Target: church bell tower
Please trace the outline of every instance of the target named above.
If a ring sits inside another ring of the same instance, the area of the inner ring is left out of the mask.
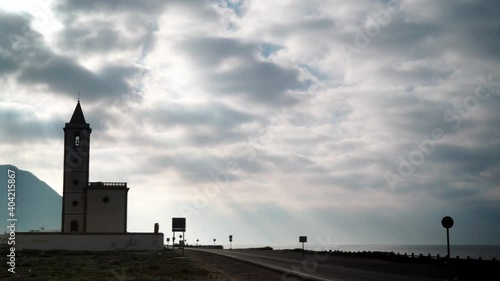
[[[86,232],[86,190],[89,180],[90,135],[92,130],[89,125],[85,120],[79,100],[70,121],[71,122],[65,124],[64,131],[64,160],[63,191],[62,220],[61,232],[74,232],[81,233]]]

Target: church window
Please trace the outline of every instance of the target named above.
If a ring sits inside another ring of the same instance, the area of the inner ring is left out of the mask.
[[[104,203],[108,203],[109,201],[109,197],[105,196],[104,198],[103,196],[103,201]]]
[[[75,147],[78,147],[80,144],[80,137],[81,136],[77,135],[75,137]]]
[[[78,232],[78,221],[74,220],[73,219],[70,223],[70,232]]]

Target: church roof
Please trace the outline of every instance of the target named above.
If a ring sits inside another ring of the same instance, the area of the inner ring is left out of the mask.
[[[78,124],[87,124],[85,120],[81,106],[79,100],[73,114],[69,123]]]

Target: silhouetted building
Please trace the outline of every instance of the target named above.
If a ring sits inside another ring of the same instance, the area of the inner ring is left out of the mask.
[[[123,182],[89,182],[90,135],[92,131],[89,124],[85,120],[79,100],[70,121],[71,122],[65,124],[64,130],[65,134],[64,139],[64,166],[63,189],[62,220],[61,232],[77,232],[81,233],[98,232],[107,232],[122,233],[127,232],[127,202],[128,190],[127,183]]]

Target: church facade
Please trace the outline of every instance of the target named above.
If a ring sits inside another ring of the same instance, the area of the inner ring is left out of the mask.
[[[89,182],[90,137],[92,130],[86,121],[79,100],[69,122],[65,124],[64,131],[64,162],[62,218],[61,232],[66,233],[127,233],[127,206],[128,188],[126,182]]]
[[[44,250],[95,251],[137,251],[164,250],[164,235],[158,231],[157,224],[154,232],[127,232],[127,198],[129,189],[126,182],[89,182],[90,137],[92,130],[90,125],[86,122],[79,100],[69,122],[65,124],[64,135],[63,198],[61,232],[16,232],[16,250]]]

